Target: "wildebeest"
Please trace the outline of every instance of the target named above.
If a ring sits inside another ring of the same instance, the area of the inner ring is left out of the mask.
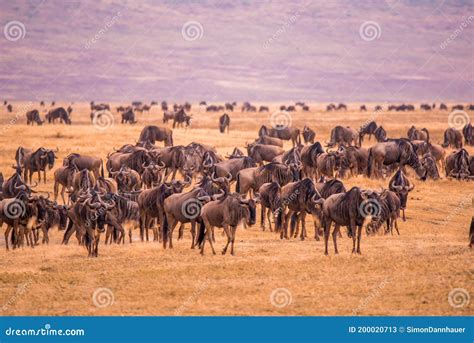
[[[293,146],[301,144],[300,134],[300,130],[297,128],[279,126],[273,127],[269,129],[264,125],[259,129],[259,136],[268,135],[266,136],[275,137],[284,140],[291,140]]]
[[[474,215],[471,220],[470,228],[469,233],[469,246],[471,249],[474,244]]]
[[[371,140],[371,136],[374,135],[375,135],[375,131],[376,131],[378,127],[375,121],[371,121],[363,124],[359,130],[359,145],[360,147],[364,139],[364,136],[367,135],[369,136],[369,141]]]
[[[168,111],[164,111],[163,114],[163,123],[167,123],[169,120],[173,120],[174,118],[174,112]]]
[[[57,158],[55,154],[52,150],[41,147],[34,151],[20,147],[17,149],[16,156],[17,161],[23,168],[25,181],[28,180],[31,184],[32,180],[33,173],[38,172],[38,182],[42,181],[41,180],[41,172],[43,172],[43,180],[46,184],[46,169],[48,168],[51,170],[54,166],[55,159]]]
[[[100,176],[104,176],[103,162],[101,158],[96,157],[92,156],[83,155],[76,153],[72,153],[65,157],[63,161],[63,166],[68,166],[74,164],[79,171],[85,169],[92,171],[96,179]]]
[[[69,115],[66,110],[62,107],[61,107],[50,110],[45,116],[48,121],[48,123],[53,123],[53,125],[58,118],[62,124],[64,121],[64,123],[70,125],[71,121]]]
[[[400,167],[390,180],[389,183],[389,190],[396,193],[400,200],[402,213],[403,213],[403,221],[406,221],[405,211],[407,204],[408,197],[408,193],[414,189],[414,184],[411,184],[409,180],[404,173],[402,168]]]
[[[444,141],[442,145],[443,148],[451,147],[457,149],[458,149],[462,148],[463,144],[463,140],[461,132],[455,129],[450,127],[451,128],[446,129],[444,133]]]
[[[281,189],[280,185],[276,182],[269,183],[265,183],[259,188],[258,193],[258,199],[260,203],[261,207],[261,226],[264,232],[265,228],[265,217],[267,217],[269,224],[269,230],[273,231],[272,227],[271,218],[273,215],[275,222],[275,231],[280,232],[282,228],[282,224],[283,214],[281,198]]]
[[[110,174],[113,179],[117,182],[118,192],[128,192],[139,191],[142,187],[142,179],[139,172],[129,167],[123,162],[121,168],[117,171],[111,171]],[[146,168],[143,164],[143,169],[142,173],[145,173]]]
[[[269,108],[266,106],[260,106],[259,108],[259,112],[269,112]]]
[[[336,126],[331,130],[330,141],[326,143],[329,148],[333,147],[337,145],[343,145],[347,146],[356,145],[358,141],[358,136],[357,131],[349,127]]]
[[[282,148],[284,144],[283,140],[280,139],[275,137],[271,137],[266,135],[262,135],[257,138],[254,143],[256,143],[264,145],[272,145],[277,146]]]
[[[374,176],[379,177],[381,174],[383,165],[387,166],[395,164],[399,164],[401,166],[408,165],[414,169],[419,177],[423,179],[425,177],[426,171],[421,164],[412,143],[405,139],[392,139],[385,142],[377,143],[369,149],[369,153],[367,167],[367,176],[370,177]]]
[[[426,177],[427,179],[432,178],[430,179],[436,180],[440,178],[440,177],[436,161],[432,154],[429,152],[425,154],[424,154],[421,160],[422,165],[426,171]]]
[[[473,146],[474,144],[474,132],[472,124],[469,121],[463,128],[462,133],[463,131],[464,140],[465,144],[469,146]]]
[[[232,180],[236,180],[237,174],[239,171],[248,168],[256,167],[256,162],[250,157],[244,156],[242,157],[238,157],[222,161],[214,164],[213,168],[213,172],[216,176],[221,177],[226,177],[230,174]]]
[[[247,145],[248,156],[252,158],[257,164],[263,164],[263,162],[271,162],[275,157],[284,153],[283,148],[277,146],[271,145],[265,145],[252,143],[252,144]]]
[[[148,165],[151,161],[150,153],[144,148],[138,148],[134,151],[129,153],[115,152],[109,156],[106,164],[106,168],[110,176],[112,176],[112,172],[118,171],[125,167],[135,170],[139,174],[143,173],[144,165]]]
[[[376,202],[378,197],[375,192],[367,193],[362,191],[357,187],[353,187],[347,192],[332,195],[325,200],[323,206],[323,221],[324,229],[325,251],[325,255],[328,255],[328,242],[332,221],[336,224],[332,235],[334,244],[335,254],[338,254],[337,243],[337,238],[340,226],[347,226],[349,235],[353,241],[353,246],[352,253],[361,253],[360,246],[362,227],[366,217],[364,208],[369,206],[370,201]]]
[[[367,110],[366,105],[361,105],[360,108],[361,113],[362,111],[366,112]]]
[[[415,126],[411,126],[407,133],[407,135],[408,139],[412,141],[415,140],[423,140],[427,142],[431,141],[430,140],[430,138],[428,130],[425,128],[418,130]]]
[[[191,121],[191,116],[187,114],[183,108],[182,108],[174,114],[173,119],[173,128],[178,127],[183,127],[184,124],[186,128],[187,127],[190,125]]]
[[[45,122],[41,118],[38,110],[34,109],[35,110],[28,111],[26,114],[27,121],[27,125],[33,125],[35,122],[37,125],[41,125]]]
[[[448,110],[448,108],[446,104],[442,103],[441,103],[439,107],[440,110]]]
[[[469,153],[463,148],[459,150],[452,153],[446,157],[445,171],[447,177],[454,177],[460,179],[465,179],[474,178],[474,174],[471,175],[470,164],[470,160]]]
[[[353,176],[366,174],[367,165],[368,161],[368,149],[361,147],[352,146],[348,147],[344,147],[340,146],[342,147],[337,151],[336,156],[336,169],[339,175],[339,177],[343,178],[347,176]]]
[[[62,187],[61,192],[61,196],[64,204],[66,203],[64,193],[66,189],[72,190],[73,180],[74,176],[78,171],[77,167],[73,164],[66,166],[62,166],[55,170],[54,175],[54,201],[57,201],[58,194],[60,184]]]
[[[222,227],[226,233],[227,239],[227,243],[223,249],[221,254],[225,254],[230,243],[231,246],[230,254],[234,255],[234,245],[236,230],[239,223],[245,219],[247,225],[251,225],[255,224],[256,218],[256,205],[255,201],[251,199],[247,200],[242,199],[240,194],[233,193],[228,195],[222,199],[211,201],[204,205],[201,209],[200,228],[198,236],[198,242],[201,246],[201,254],[204,254],[205,241],[208,240],[214,255],[215,253],[211,238],[214,227]]]
[[[303,129],[302,134],[304,141],[305,144],[309,143],[313,144],[316,136],[316,132],[309,127],[305,125]]]
[[[399,198],[395,192],[388,190],[382,190],[379,195],[380,202],[379,202],[376,215],[372,217],[372,219],[367,225],[366,229],[368,234],[372,234],[378,231],[382,224],[386,222],[386,228],[385,233],[391,232],[392,236],[394,227],[398,235],[400,234],[398,227],[397,219],[399,218],[400,214],[401,203]]]
[[[378,143],[379,142],[385,142],[387,139],[387,133],[385,129],[381,126],[380,126],[374,131],[374,135]]]
[[[305,177],[313,177],[316,175],[317,167],[317,157],[324,153],[324,151],[320,143],[317,142],[311,145],[307,145],[302,148],[300,156],[302,165],[302,172]]]
[[[228,114],[226,113],[223,114],[223,115],[219,117],[219,129],[220,133],[224,133],[227,128],[227,133],[229,133],[230,123],[230,118]]]
[[[135,114],[133,110],[131,109],[128,110],[123,112],[122,114],[122,118],[121,122],[122,124],[127,123],[133,124],[137,123],[137,122],[135,118]]]
[[[139,142],[149,142],[154,145],[156,141],[164,141],[165,146],[173,146],[173,133],[171,129],[150,125],[144,127],[141,132],[139,138]]]

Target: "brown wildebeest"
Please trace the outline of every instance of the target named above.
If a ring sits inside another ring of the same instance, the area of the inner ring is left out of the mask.
[[[325,241],[325,255],[328,255],[328,242],[332,221],[336,224],[332,235],[334,244],[335,254],[338,254],[337,243],[337,238],[340,226],[347,226],[349,235],[353,240],[353,246],[352,253],[356,253],[361,254],[360,246],[362,227],[367,215],[363,209],[365,208],[370,211],[368,204],[373,203],[380,202],[378,194],[374,192],[363,192],[357,187],[353,187],[347,192],[332,195],[325,200],[323,206],[324,239]],[[356,246],[357,239],[357,248]]]
[[[301,144],[300,131],[298,128],[287,127],[283,126],[276,126],[269,129],[264,125],[259,129],[258,136],[265,136],[275,137],[284,140],[291,140],[293,146],[299,145]]]
[[[367,135],[369,136],[369,141],[371,140],[371,136],[374,135],[375,135],[375,131],[377,130],[378,126],[375,121],[371,121],[363,124],[359,130],[359,146],[361,146],[364,139],[364,136]]]
[[[428,142],[430,141],[429,131],[425,128],[418,130],[415,126],[411,126],[407,133],[407,136],[410,141],[417,140],[422,140]]]
[[[403,168],[399,168],[398,170],[389,181],[389,190],[396,193],[400,200],[402,213],[403,213],[403,221],[406,221],[405,211],[407,204],[408,197],[408,193],[414,189],[414,184],[411,184],[409,180],[405,175],[403,171]]]
[[[55,123],[56,119],[60,119],[60,123],[64,123],[69,125],[71,124],[71,120],[68,113],[63,107],[59,107],[51,110],[46,114],[46,118],[48,121],[48,123]]]
[[[41,118],[38,110],[34,109],[35,110],[28,111],[26,114],[27,121],[27,125],[33,125],[35,122],[37,125],[41,125],[45,122]]]
[[[458,149],[462,148],[463,144],[463,140],[462,133],[454,128],[449,128],[445,130],[444,135],[444,141],[442,145],[443,148],[451,147],[457,149]]]
[[[465,140],[465,144],[469,146],[473,146],[474,144],[474,132],[472,124],[469,121],[463,128],[462,132]]]
[[[408,165],[413,168],[421,179],[425,178],[426,171],[422,166],[416,153],[413,145],[408,139],[391,139],[386,142],[378,143],[373,146],[369,149],[369,153],[367,167],[367,176],[370,177],[374,176],[376,177],[380,177],[382,172],[382,167],[396,164],[403,166]]]
[[[97,157],[78,154],[79,153],[70,153],[63,161],[63,166],[67,166],[73,164],[75,164],[78,170],[86,169],[93,172],[95,178],[98,178],[100,176],[104,176],[104,172],[103,163],[102,159]]]
[[[74,176],[78,171],[77,167],[73,164],[66,166],[62,166],[55,170],[54,175],[54,201],[58,201],[57,200],[59,189],[59,185],[63,186],[62,187],[61,192],[61,196],[64,204],[66,204],[64,193],[66,189],[72,190]]]
[[[57,158],[54,151],[42,147],[33,152],[33,151],[20,147],[17,150],[16,156],[17,162],[23,167],[24,173],[24,177],[25,181],[28,180],[31,184],[32,180],[33,173],[38,172],[38,182],[42,181],[41,180],[41,172],[43,172],[43,180],[46,184],[46,169],[48,168],[51,170],[54,166],[55,159]]]
[[[227,133],[229,133],[230,123],[230,118],[228,114],[226,113],[223,114],[223,115],[219,117],[219,129],[220,133],[224,133],[227,128]]]
[[[275,137],[271,137],[266,135],[262,135],[264,136],[261,136],[254,141],[254,143],[265,145],[272,145],[277,146],[282,148],[284,143],[283,140],[280,139]]]
[[[313,178],[317,175],[317,157],[324,153],[324,151],[320,143],[316,142],[315,144],[309,145],[304,146],[301,150],[301,156],[302,170],[303,176]]]
[[[275,157],[284,153],[284,149],[280,147],[272,145],[265,145],[252,143],[252,144],[247,145],[248,156],[252,158],[256,163],[261,165],[265,162],[272,162]]]
[[[142,130],[139,138],[139,142],[149,142],[154,145],[156,141],[164,141],[165,146],[173,146],[173,133],[171,129],[166,128],[162,128],[152,125],[148,125],[150,126],[145,126]]]
[[[469,153],[464,148],[459,150],[452,153],[446,157],[445,171],[447,177],[454,177],[458,179],[467,179],[474,178],[474,173],[471,175],[470,164],[470,160]]]
[[[267,217],[269,224],[269,230],[273,232],[271,221],[271,216],[273,216],[275,221],[275,231],[280,232],[282,228],[282,221],[283,215],[281,197],[281,189],[280,185],[276,182],[272,182],[270,183],[265,183],[259,188],[257,197],[260,203],[261,207],[261,227],[264,232],[265,230],[265,216]]]
[[[316,132],[309,127],[305,125],[303,129],[302,135],[304,140],[304,143],[309,143],[313,144],[316,136]]]
[[[379,193],[380,199],[379,210],[376,216],[373,216],[370,222],[367,224],[366,229],[367,234],[375,234],[380,228],[386,222],[386,228],[385,233],[391,232],[392,236],[394,227],[398,235],[400,235],[397,220],[400,216],[401,203],[399,198],[395,192],[386,189]]]
[[[327,147],[331,148],[337,145],[343,145],[347,146],[356,145],[358,141],[358,135],[357,131],[349,127],[335,126],[331,131],[330,140],[327,144]]]
[[[251,227],[256,221],[256,203],[253,199],[246,200],[242,199],[240,194],[233,193],[228,195],[222,199],[211,201],[204,205],[201,209],[200,227],[198,237],[198,242],[201,246],[201,255],[203,255],[206,240],[208,240],[214,255],[215,253],[211,238],[213,234],[214,227],[222,227],[226,233],[227,239],[227,243],[223,249],[221,254],[225,254],[230,243],[231,247],[230,253],[234,256],[234,245],[236,230],[239,223],[243,220]]]

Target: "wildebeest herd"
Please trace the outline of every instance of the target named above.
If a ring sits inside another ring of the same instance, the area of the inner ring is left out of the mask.
[[[235,149],[224,157],[212,146],[197,142],[186,145],[174,145],[172,129],[152,125],[144,126],[136,143],[124,145],[110,152],[105,159],[74,153],[66,155],[61,166],[54,171],[54,195],[36,191],[33,176],[38,173],[38,182],[46,182],[46,171],[54,167],[59,149],[19,147],[14,158],[14,174],[6,180],[1,179],[0,223],[6,224],[5,241],[7,249],[49,242],[48,232],[57,226],[63,233],[62,244],[68,244],[74,234],[79,244],[87,248],[89,256],[97,256],[101,234],[105,232],[105,243],[125,244],[126,240],[132,243],[134,230],[138,230],[140,240],[160,242],[164,248],[173,248],[174,228],[179,227],[178,240],[184,236],[186,227],[190,226],[192,248],[198,247],[203,254],[207,242],[214,253],[215,227],[223,228],[227,238],[223,254],[229,249],[233,255],[237,227],[241,223],[246,227],[256,224],[256,209],[260,206],[260,226],[278,234],[281,239],[307,238],[306,216],[310,215],[314,224],[315,240],[324,235],[326,255],[331,229],[336,254],[341,225],[347,228],[347,234],[353,241],[353,253],[361,253],[360,242],[364,224],[367,235],[399,232],[397,220],[401,214],[405,222],[408,195],[415,187],[416,180],[437,180],[444,177],[466,182],[474,178],[474,159],[463,146],[474,146],[473,127],[469,122],[460,130],[448,126],[441,144],[432,143],[428,128],[408,127],[406,137],[391,137],[385,128],[370,120],[357,129],[339,125],[332,129],[328,141],[322,143],[317,140],[317,130],[308,126],[302,128],[264,125],[256,133],[255,140]],[[172,110],[162,102],[163,122],[173,121],[173,128],[190,125],[190,104],[174,105]],[[386,189],[373,190],[344,186],[344,179],[357,175],[388,180]],[[221,133],[228,132],[235,103],[229,103],[221,107],[200,103],[209,112],[223,112],[216,125]],[[150,106],[134,101],[131,106],[116,108],[122,115],[122,122],[136,123],[135,112],[150,111]],[[57,120],[71,125],[72,106],[67,109],[60,107],[48,111],[45,117],[50,124]],[[91,103],[91,120],[105,111],[110,111],[110,105]],[[44,121],[37,110],[27,112],[27,122],[41,125]],[[289,113],[300,107],[305,112],[309,107],[302,102],[282,108]],[[256,112],[258,107],[244,102],[242,112]],[[346,104],[328,106],[328,111],[347,110]],[[373,135],[377,143],[367,148],[362,146],[365,137],[370,141]],[[395,106],[394,111],[411,111],[411,105]],[[421,104],[424,111],[435,109],[434,105]],[[292,142],[292,149],[284,150],[284,141]],[[259,112],[268,112],[268,107],[260,105]],[[447,147],[456,149],[447,155]],[[439,109],[448,109],[442,103]]]

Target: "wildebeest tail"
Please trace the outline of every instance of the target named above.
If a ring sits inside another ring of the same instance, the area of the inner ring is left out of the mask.
[[[283,218],[283,212],[281,208],[280,207],[277,211],[276,218],[275,226],[276,226],[275,230],[276,232],[280,232],[282,228]]]
[[[236,177],[237,178],[236,185],[236,192],[239,193],[240,193],[241,186],[240,183],[241,185],[240,177],[240,173],[238,173]]]
[[[197,238],[197,242],[199,246],[200,245],[203,243],[205,235],[205,226],[204,221],[200,218],[198,219],[199,229]]]
[[[372,150],[370,147],[369,151],[367,167],[367,175],[370,179],[371,173],[372,175],[372,171],[373,157]]]

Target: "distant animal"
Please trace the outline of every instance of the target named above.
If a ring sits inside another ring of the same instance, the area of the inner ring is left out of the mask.
[[[144,127],[141,132],[139,138],[139,142],[149,142],[154,145],[156,141],[163,141],[166,146],[173,146],[173,133],[171,129],[158,127],[159,126],[150,125]]]
[[[37,125],[41,125],[45,122],[41,118],[38,110],[34,109],[34,110],[29,111],[26,113],[27,121],[27,125],[33,125],[35,122]]]
[[[222,133],[224,133],[227,128],[227,133],[229,133],[230,123],[230,118],[228,114],[226,113],[223,114],[223,115],[219,117],[219,131]]]
[[[458,149],[462,148],[463,144],[463,140],[462,133],[454,128],[449,127],[451,128],[446,129],[444,133],[444,141],[442,145],[443,148],[451,147],[457,149]]]
[[[71,121],[69,115],[66,110],[62,107],[61,107],[50,110],[45,116],[48,121],[48,123],[53,123],[53,125],[58,118],[62,124],[64,121],[64,123],[70,125]]]

